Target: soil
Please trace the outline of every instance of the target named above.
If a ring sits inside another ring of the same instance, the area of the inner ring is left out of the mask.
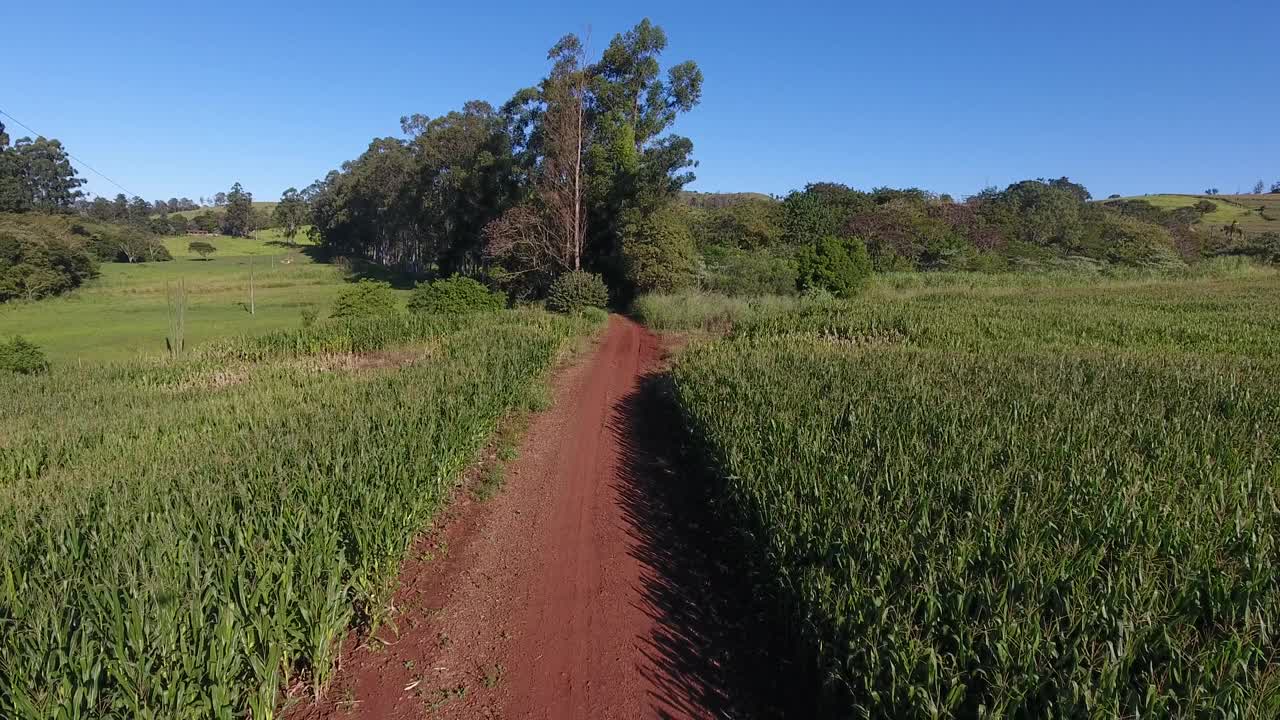
[[[335,681],[321,701],[297,698],[284,715],[291,718],[717,718],[781,716],[775,700],[787,692],[768,679],[779,675],[761,655],[750,607],[752,587],[724,558],[724,538],[705,517],[708,495],[674,463],[677,419],[663,398],[663,346],[656,336],[627,318],[612,316],[598,345],[556,375],[551,406],[531,417],[517,456],[506,465],[504,487],[487,502],[461,493],[435,531],[423,535],[403,567],[395,600],[395,621],[360,643],[349,639]]]

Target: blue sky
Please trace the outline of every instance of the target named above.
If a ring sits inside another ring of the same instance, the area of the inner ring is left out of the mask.
[[[545,52],[562,34],[590,27],[595,50],[646,15],[665,28],[671,41],[664,61],[696,60],[705,74],[703,102],[676,127],[694,140],[698,179],[692,190],[783,193],[820,179],[860,186],[919,186],[960,196],[1027,177],[1068,175],[1101,195],[1248,189],[1257,180],[1280,181],[1280,50],[1280,2],[1252,2],[898,3],[703,3],[687,1],[630,4],[582,3],[207,3],[198,11],[173,2],[60,2],[5,14],[14,27],[0,53],[0,108],[44,134],[62,139],[75,155],[147,199],[209,195],[239,180],[260,199],[275,199],[286,186],[303,186],[361,152],[372,137],[396,134],[401,114],[440,115],[474,97],[498,104],[545,73]],[[118,189],[85,170],[91,191],[112,196]],[[2,117],[16,138],[26,132]]]

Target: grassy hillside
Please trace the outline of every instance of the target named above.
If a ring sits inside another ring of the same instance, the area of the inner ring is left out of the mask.
[[[323,316],[336,293],[345,283],[343,274],[335,267],[316,263],[299,250],[249,239],[219,237],[207,238],[220,251],[204,261],[186,250],[191,237],[164,238],[164,243],[176,259],[170,262],[136,264],[102,263],[99,276],[68,295],[30,303],[0,304],[0,338],[20,334],[42,346],[51,361],[96,363],[162,353],[169,324],[166,288],[185,280],[190,300],[185,322],[188,345],[245,333],[258,333],[298,326],[303,308],[315,308]],[[248,312],[250,273],[255,277],[255,315]]]
[[[266,256],[279,255],[292,251],[300,251],[311,245],[310,241],[305,232],[295,238],[295,248],[288,247],[278,229],[266,229],[253,232],[251,237],[209,236],[196,237],[188,235],[162,237],[162,242],[175,259],[184,258],[199,258],[199,254],[189,251],[189,245],[194,241],[204,241],[214,246],[218,250],[210,257],[245,256]]]
[[[1217,207],[1214,211],[1204,216],[1196,226],[1199,230],[1216,233],[1234,221],[1247,233],[1280,232],[1280,194],[1246,195],[1218,195],[1156,194],[1123,198],[1119,200],[1140,200],[1165,210],[1190,207],[1203,200],[1211,202]]]

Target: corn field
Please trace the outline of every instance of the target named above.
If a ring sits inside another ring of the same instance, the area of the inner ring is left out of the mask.
[[[1097,288],[942,294],[794,309],[742,322],[729,338],[690,346],[673,370],[677,399],[701,455],[718,477],[731,521],[740,525],[763,588],[776,600],[781,632],[792,635],[832,718],[1273,718],[1280,712],[1280,286],[1255,280],[1119,289]]]
[[[504,312],[460,321],[399,318],[350,324],[331,324],[197,349],[189,361],[55,369],[46,376],[0,379],[6,410],[0,416],[0,716],[7,718],[271,718],[280,704],[282,688],[304,686],[313,694],[323,693],[349,627],[372,628],[388,617],[392,584],[406,549],[447,497],[457,477],[505,411],[532,399],[545,370],[570,339],[590,331],[589,322],[537,313]],[[412,364],[344,373],[305,359],[320,353],[361,353],[407,346],[419,348]]]

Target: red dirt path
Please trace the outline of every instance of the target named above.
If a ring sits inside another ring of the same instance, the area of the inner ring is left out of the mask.
[[[599,346],[557,376],[552,407],[534,416],[500,493],[485,503],[460,496],[437,533],[424,537],[404,566],[395,600],[397,628],[380,630],[377,638],[344,652],[338,676],[322,703],[300,702],[285,715],[298,718],[705,718],[726,716],[724,693],[705,677],[720,673],[714,652],[701,653],[704,638],[678,617],[696,616],[707,583],[695,575],[668,577],[688,553],[666,549],[680,509],[649,497],[663,476],[663,461],[654,457],[655,437],[670,431],[639,411],[643,378],[658,367],[664,353],[658,338],[634,322],[614,315]]]

